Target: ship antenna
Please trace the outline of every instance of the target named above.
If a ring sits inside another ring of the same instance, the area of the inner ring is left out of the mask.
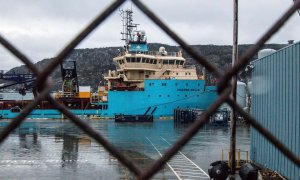
[[[122,39],[120,39],[125,41],[125,46],[127,47],[133,39],[133,33],[137,28],[137,26],[138,24],[133,23],[133,19],[132,16],[133,12],[132,9],[131,9],[124,10],[118,10],[120,11],[120,15],[122,18],[122,30],[121,35],[122,33]]]

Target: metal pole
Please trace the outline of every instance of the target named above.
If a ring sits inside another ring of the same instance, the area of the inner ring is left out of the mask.
[[[230,149],[231,155],[229,160],[230,162],[230,171],[231,175],[234,175],[236,170],[236,156],[235,158],[236,152],[235,150],[236,146],[236,113],[234,108],[232,109],[231,120],[231,128],[230,145]],[[234,17],[233,22],[233,42],[232,61],[232,65],[233,67],[236,63],[238,58],[238,0],[233,0],[234,15],[232,16]],[[236,92],[237,78],[235,74],[232,79],[232,94],[230,98],[232,98],[235,102],[236,100]]]

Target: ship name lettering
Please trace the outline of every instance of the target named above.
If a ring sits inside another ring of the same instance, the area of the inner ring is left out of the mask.
[[[177,91],[201,91],[198,89],[177,89]]]

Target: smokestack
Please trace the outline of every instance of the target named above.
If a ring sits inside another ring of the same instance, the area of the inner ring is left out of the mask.
[[[288,44],[293,44],[294,42],[294,40],[288,40]]]

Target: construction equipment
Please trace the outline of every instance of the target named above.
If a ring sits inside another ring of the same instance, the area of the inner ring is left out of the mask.
[[[0,79],[3,80],[9,81],[13,81],[13,83],[7,84],[3,83],[1,87],[0,85],[0,89],[4,89],[15,85],[22,84],[23,86],[18,89],[19,93],[24,96],[26,95],[26,90],[34,88],[35,84],[36,78],[33,74],[9,74],[3,72],[3,71],[1,72],[0,73]]]
[[[76,61],[66,61],[62,63],[61,64],[61,68],[62,82],[63,80],[62,87],[62,96],[65,97],[77,97],[79,92],[79,88],[77,74],[76,65]]]

